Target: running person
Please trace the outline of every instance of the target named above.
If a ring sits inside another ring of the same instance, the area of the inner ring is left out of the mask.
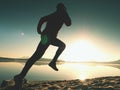
[[[50,67],[56,71],[58,71],[58,68],[56,66],[56,62],[58,58],[65,48],[65,44],[60,40],[57,37],[58,32],[62,26],[64,24],[68,26],[72,25],[71,24],[71,20],[67,13],[66,9],[64,5],[65,4],[59,3],[57,6],[57,10],[53,13],[47,16],[41,18],[38,24],[37,31],[41,36],[41,40],[35,52],[31,57],[32,58],[29,58],[20,74],[19,74],[15,76],[14,75],[15,87],[17,90],[21,90],[22,86],[22,82],[27,73],[31,67],[37,60],[41,58],[48,47],[49,45],[53,45],[58,47],[58,50],[57,50],[55,55],[53,59],[49,64]],[[44,23],[46,22],[46,26],[44,30],[42,32],[41,28],[43,24]]]

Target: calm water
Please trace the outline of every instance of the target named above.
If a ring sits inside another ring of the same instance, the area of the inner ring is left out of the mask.
[[[53,70],[47,65],[35,65],[31,68],[26,77],[26,79],[31,80],[64,80],[79,79],[83,80],[89,78],[99,77],[106,76],[120,76],[120,70],[119,66],[117,69],[116,67],[97,64],[89,64],[73,63],[63,63],[65,64],[57,65],[59,69],[59,71],[57,72]],[[1,84],[2,80],[12,79],[14,75],[18,74],[22,69],[24,65],[24,63],[10,62],[0,62],[0,82]]]

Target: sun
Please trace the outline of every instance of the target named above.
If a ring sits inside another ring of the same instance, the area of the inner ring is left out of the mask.
[[[79,40],[75,42],[74,42],[67,47],[65,52],[64,53],[64,57],[65,61],[79,62],[82,61],[86,62],[89,61],[97,61],[103,57],[103,54],[102,53],[96,45],[95,47],[95,44],[88,40],[87,40],[81,39],[83,40]]]

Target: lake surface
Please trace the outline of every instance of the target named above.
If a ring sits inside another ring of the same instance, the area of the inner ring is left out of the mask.
[[[64,63],[62,64],[58,64],[57,67],[59,68],[59,72],[58,70],[57,72],[53,70],[47,65],[33,65],[29,72],[28,73],[26,77],[26,79],[31,80],[64,80],[79,79],[83,80],[85,79],[98,77],[111,76],[120,76],[120,68],[115,65],[114,64],[110,66],[108,65],[98,64],[94,64],[90,63],[92,64],[76,63]],[[0,62],[0,84],[3,80],[12,79],[14,75],[18,74],[22,69],[24,67],[25,63],[11,62]]]

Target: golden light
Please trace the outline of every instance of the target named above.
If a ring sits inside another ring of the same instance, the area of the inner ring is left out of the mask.
[[[84,64],[80,64],[79,68],[80,66],[81,69],[80,70],[81,72],[79,78],[80,80],[84,81],[86,78],[87,73],[86,73],[88,69],[88,66]]]
[[[74,42],[66,48],[66,51],[64,53],[64,58],[66,61],[70,61],[75,62],[73,61],[77,62],[84,61],[84,62],[91,61],[100,61],[102,58],[102,61],[104,57],[104,60],[107,56],[107,55],[99,50],[100,49],[96,47],[93,43],[88,40],[82,39],[83,40],[79,40],[75,42]]]
[[[81,74],[79,78],[80,80],[84,81],[86,78],[85,74]]]

